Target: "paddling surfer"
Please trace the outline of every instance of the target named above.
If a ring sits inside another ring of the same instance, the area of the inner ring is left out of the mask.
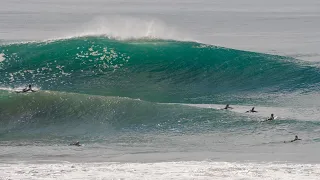
[[[234,109],[228,105],[230,104],[228,104],[224,107],[226,108],[222,108],[226,110],[229,109]]]
[[[302,140],[303,139],[299,139],[297,135],[296,135],[294,140],[289,141],[291,142],[298,141],[298,140]]]
[[[69,146],[81,146],[80,142],[78,141],[74,143],[69,144],[71,145]]]
[[[29,86],[25,88],[21,91],[23,93],[31,91],[31,92],[35,92],[37,91],[33,90],[31,85],[27,85]]]
[[[267,121],[270,121],[275,119],[274,114],[271,114],[271,117],[268,118]]]
[[[303,139],[299,139],[297,135],[296,134],[295,139],[288,141],[284,141],[284,143],[288,143],[298,141]]]
[[[251,113],[259,112],[255,110],[255,107],[252,107],[252,109],[245,112],[248,113],[250,112]]]

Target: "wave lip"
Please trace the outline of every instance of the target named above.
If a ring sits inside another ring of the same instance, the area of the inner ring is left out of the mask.
[[[51,40],[60,39],[67,39],[92,36],[97,36],[106,37],[110,39],[122,40],[143,39],[167,39],[184,41],[191,40],[186,33],[182,33],[184,32],[168,26],[160,20],[156,19],[140,19],[129,17],[118,16],[114,16],[109,18],[97,17],[93,20],[89,22],[78,28],[79,30],[74,31],[69,35],[53,38]]]

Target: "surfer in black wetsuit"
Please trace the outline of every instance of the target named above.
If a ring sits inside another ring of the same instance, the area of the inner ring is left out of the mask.
[[[296,135],[294,140],[286,141],[284,141],[284,143],[288,143],[293,142],[300,140],[301,140],[303,139],[299,139],[297,135]]]
[[[250,110],[246,111],[246,113],[250,113],[248,112],[252,113],[259,112],[254,110],[256,108],[254,107]]]
[[[234,109],[228,105],[230,104],[227,104],[224,109],[226,110],[229,109]]]
[[[25,92],[30,92],[28,91],[34,92],[36,91],[32,90],[32,86],[31,85],[27,85],[29,86],[25,88],[21,91],[24,93]]]
[[[69,146],[81,146],[81,145],[78,140],[77,142],[69,144],[71,145]]]
[[[297,141],[302,139],[299,139],[297,135],[296,135],[294,140],[289,141],[292,142]]]
[[[271,114],[271,117],[268,118],[267,121],[270,121],[275,119],[274,114]]]

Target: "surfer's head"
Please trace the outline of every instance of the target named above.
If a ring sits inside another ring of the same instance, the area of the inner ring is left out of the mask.
[[[31,84],[30,83],[28,87],[31,88]]]
[[[271,114],[271,117],[275,116],[273,115],[275,114]]]

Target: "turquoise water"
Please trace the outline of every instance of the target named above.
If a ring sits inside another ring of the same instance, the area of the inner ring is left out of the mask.
[[[237,50],[190,42],[154,39],[117,40],[104,37],[81,37],[51,41],[9,44],[0,46],[3,59],[0,65],[2,89],[0,95],[1,130],[0,135],[3,140],[16,139],[20,140],[37,139],[44,143],[48,140],[61,144],[78,139],[90,144],[100,142],[106,138],[128,133],[149,134],[168,133],[168,136],[186,134],[203,134],[233,132],[255,134],[257,130],[266,128],[258,123],[272,113],[280,113],[285,106],[278,101],[288,95],[297,93],[301,95],[316,93],[319,88],[320,73],[316,66],[291,58]],[[282,113],[282,120],[272,123],[280,127],[287,126],[288,136],[294,131],[299,134],[319,128],[320,124],[312,117],[301,122],[298,115],[295,119],[287,113]],[[275,107],[258,116],[249,116],[242,112],[230,113],[216,109],[186,106],[188,104],[220,104],[222,108],[227,102],[235,105],[260,106]],[[39,92],[23,94],[14,92],[31,83]]]
[[[319,69],[291,58],[236,50],[201,44],[193,42],[187,42],[164,40],[152,40],[144,39],[119,41],[103,37],[85,37],[47,42],[1,45],[1,52],[5,60],[1,62],[1,86],[14,88],[28,84],[32,84],[44,90],[49,90],[107,96],[117,96],[135,98],[149,101],[162,102],[219,103],[216,97],[245,93],[267,93],[274,92],[278,93],[300,91],[310,91],[319,89]]]
[[[0,7],[0,178],[17,179],[210,179],[306,179],[318,179],[319,173],[320,112],[319,31],[319,2],[315,0],[271,0],[267,2],[253,0],[195,1],[176,0],[170,1],[104,1],[60,0],[49,2],[35,0],[31,2],[3,0]],[[36,93],[17,93],[31,83]],[[263,122],[272,112],[278,117],[275,121]],[[303,140],[288,143],[296,134]],[[82,147],[68,146],[74,141],[79,141]],[[254,106],[258,113],[244,113]],[[234,109],[221,110],[228,104]]]

